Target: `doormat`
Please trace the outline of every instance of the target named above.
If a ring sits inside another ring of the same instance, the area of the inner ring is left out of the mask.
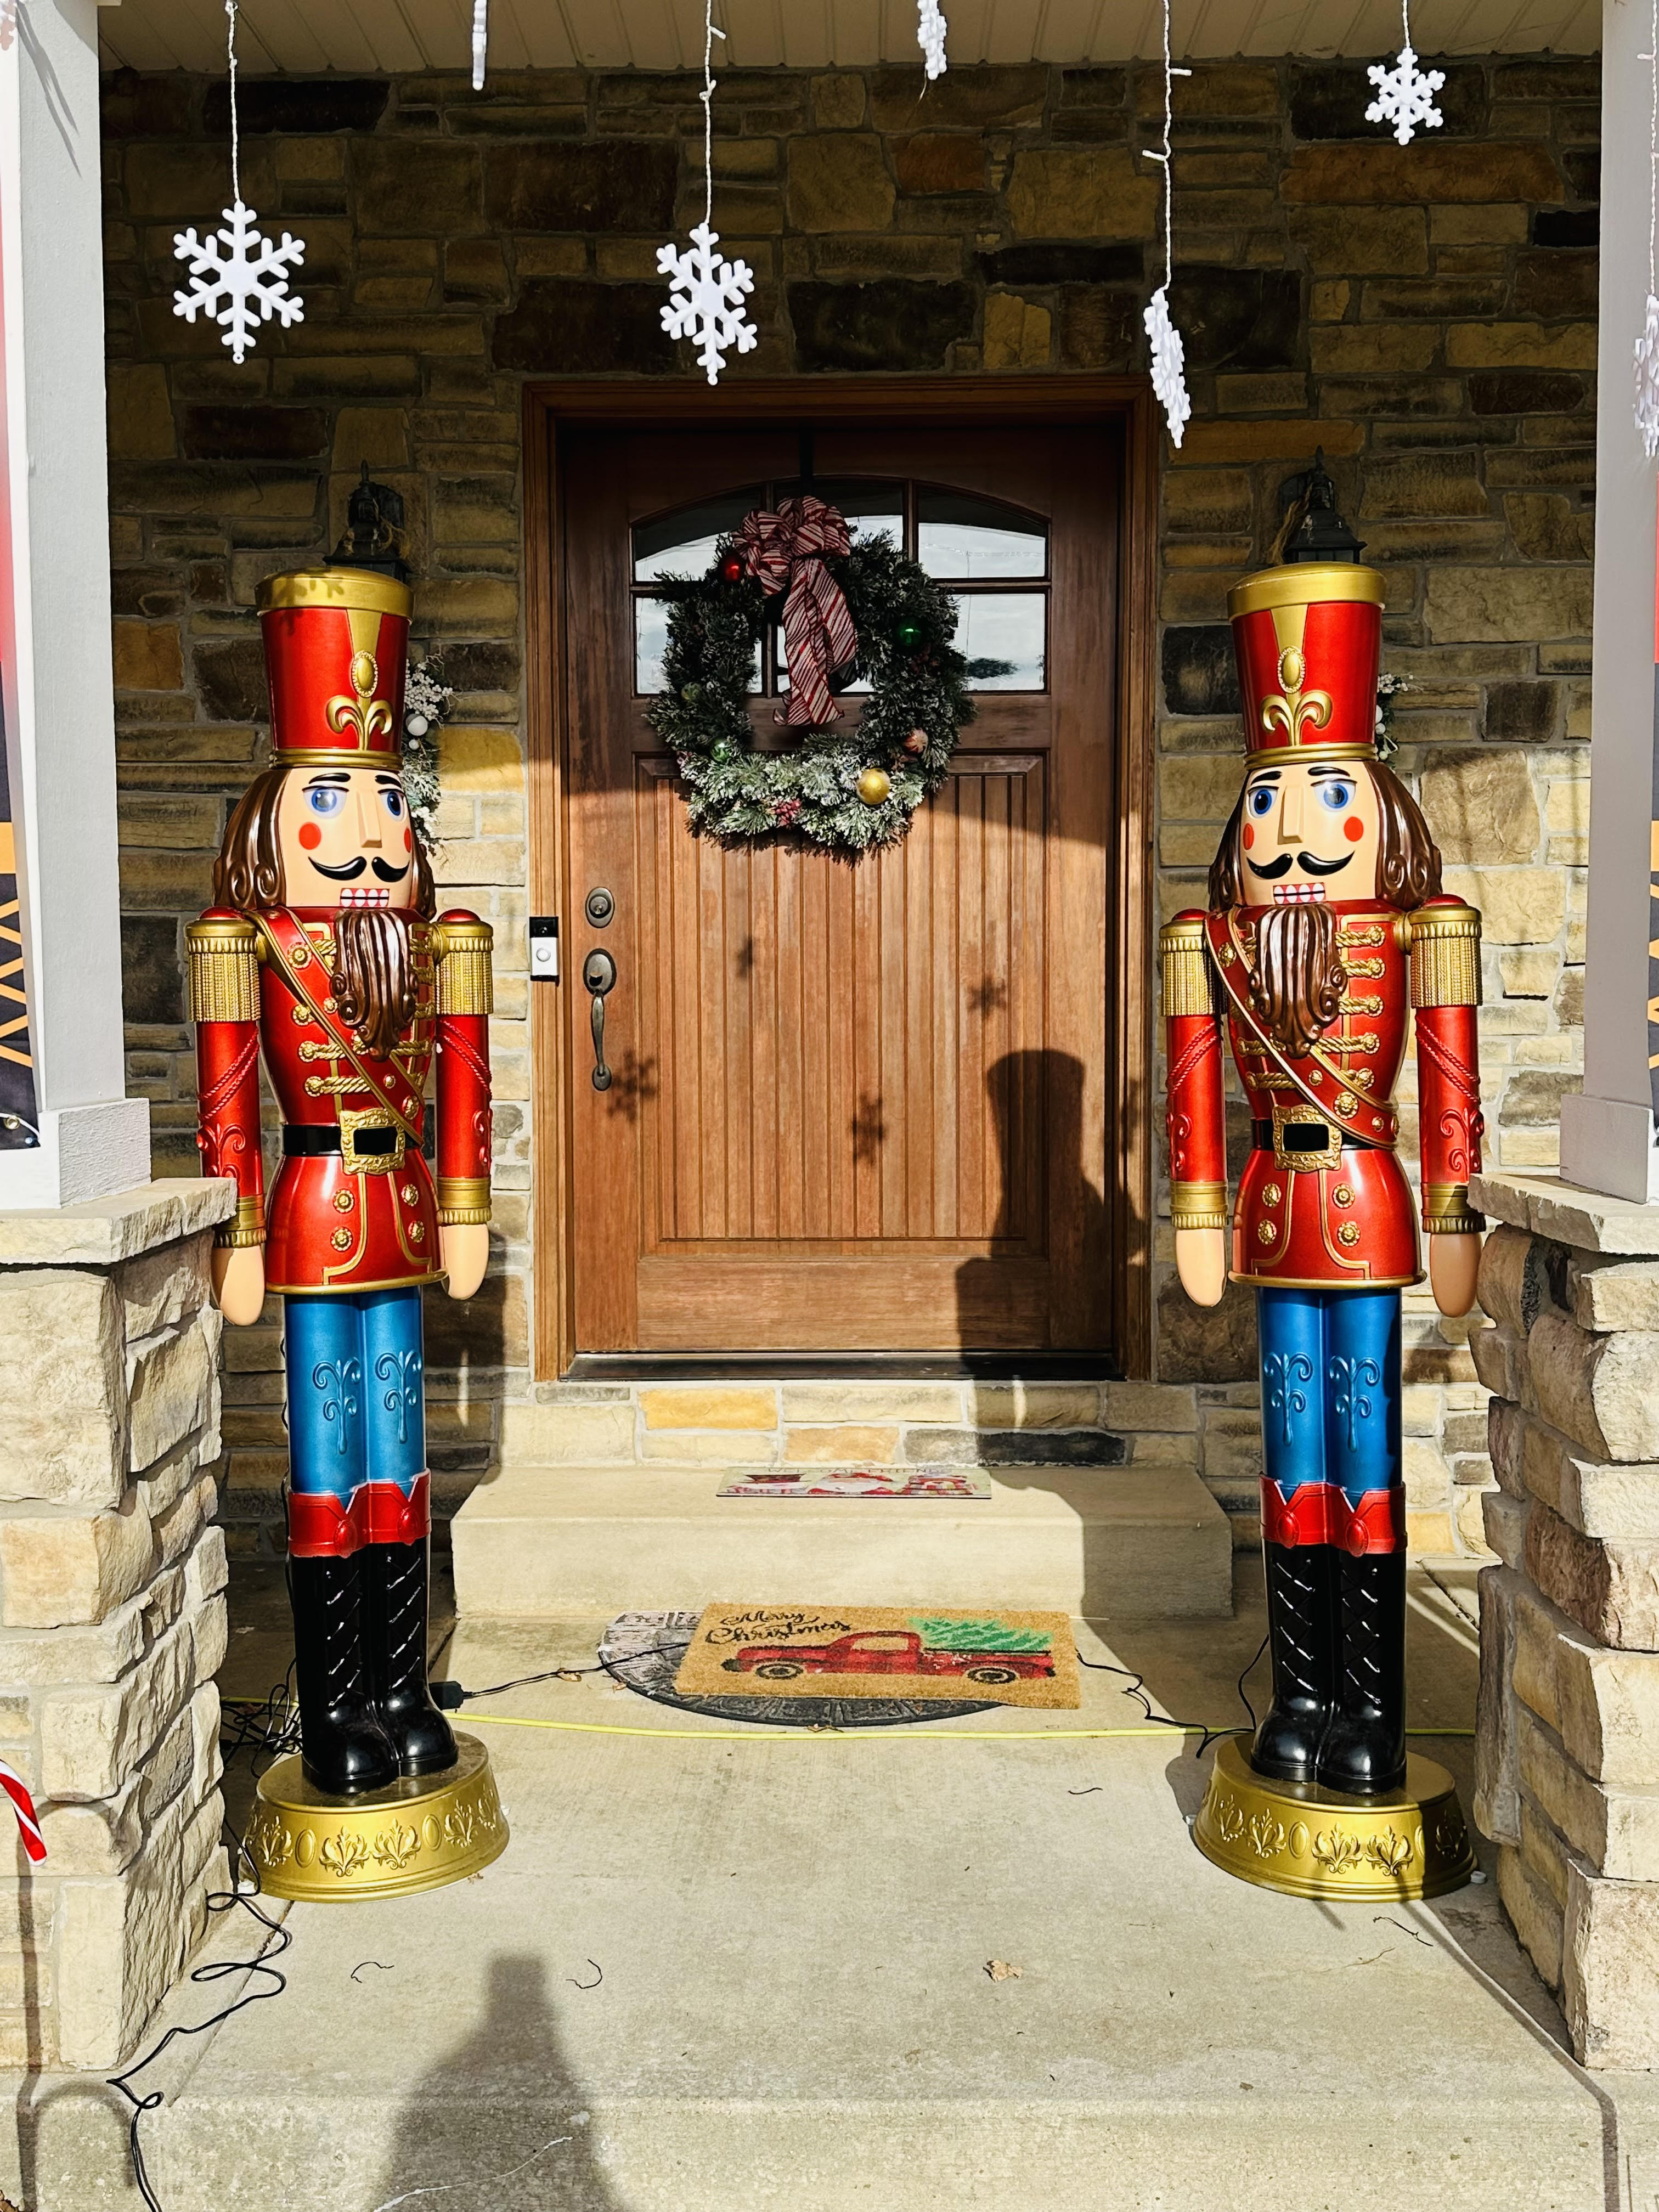
[[[990,1482],[982,1476],[957,1469],[915,1468],[872,1470],[769,1470],[751,1475],[735,1474],[717,1493],[720,1498],[989,1500],[992,1495]]]
[[[989,1609],[944,1611],[923,1607],[761,1607],[716,1603],[703,1609],[674,1682],[680,1693],[769,1698],[822,1697],[955,1700],[967,1695],[1001,1705],[1074,1708],[1080,1704],[1079,1673],[1069,1620],[1064,1613]]]

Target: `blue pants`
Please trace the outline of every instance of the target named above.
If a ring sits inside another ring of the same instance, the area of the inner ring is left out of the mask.
[[[1402,1481],[1401,1298],[1396,1290],[1261,1289],[1258,1297],[1263,1437],[1267,1474],[1288,1499],[1304,1483],[1328,1482],[1343,1490],[1352,1505],[1367,1492],[1395,1486]]]
[[[364,1483],[391,1483],[409,1493],[425,1467],[422,1297],[418,1287],[368,1292],[311,1296],[289,1293],[285,1301],[284,1333],[291,1486],[300,1495],[329,1493],[345,1502]]]

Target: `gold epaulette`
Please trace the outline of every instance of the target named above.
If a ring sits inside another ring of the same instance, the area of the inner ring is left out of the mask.
[[[493,932],[489,924],[476,919],[440,921],[433,926],[430,935],[431,951],[436,967],[436,1012],[440,1015],[489,1015],[494,1011],[491,962]]]
[[[1182,916],[1165,925],[1160,933],[1164,1009],[1165,1018],[1214,1013],[1215,1006],[1202,918]]]
[[[1479,911],[1462,902],[1435,905],[1414,910],[1411,915],[1411,1004],[1419,1010],[1443,1006],[1477,1006],[1481,1001],[1480,947],[1481,924]]]
[[[210,915],[187,927],[190,1019],[195,1023],[258,1021],[259,1014],[258,933],[252,922],[243,916]]]

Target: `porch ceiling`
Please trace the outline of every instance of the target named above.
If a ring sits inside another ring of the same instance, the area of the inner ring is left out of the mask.
[[[241,0],[239,55],[247,70],[403,72],[469,67],[470,0]],[[490,62],[495,70],[586,67],[676,70],[700,65],[703,34],[701,0],[490,0]],[[1160,13],[1153,0],[945,0],[953,63],[1115,63],[1158,52]],[[717,13],[727,29],[726,67],[918,65],[914,0],[721,0]],[[1382,55],[1398,47],[1398,0],[1175,0],[1176,52],[1192,57]],[[1412,30],[1420,53],[1590,52],[1600,46],[1601,0],[1418,0]],[[224,63],[223,11],[208,0],[119,0],[100,15],[106,65],[216,71]]]

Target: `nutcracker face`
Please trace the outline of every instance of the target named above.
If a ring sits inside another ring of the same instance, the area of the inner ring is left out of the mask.
[[[407,800],[398,773],[385,768],[319,767],[289,770],[276,804],[275,830],[288,899],[295,906],[406,909],[416,903],[417,871]]]
[[[1346,759],[1322,758],[1315,752],[1306,758],[1283,759],[1250,771],[1243,793],[1238,834],[1241,886],[1245,904],[1295,904],[1371,898],[1377,893],[1382,840],[1382,809],[1377,787],[1365,763]]]

